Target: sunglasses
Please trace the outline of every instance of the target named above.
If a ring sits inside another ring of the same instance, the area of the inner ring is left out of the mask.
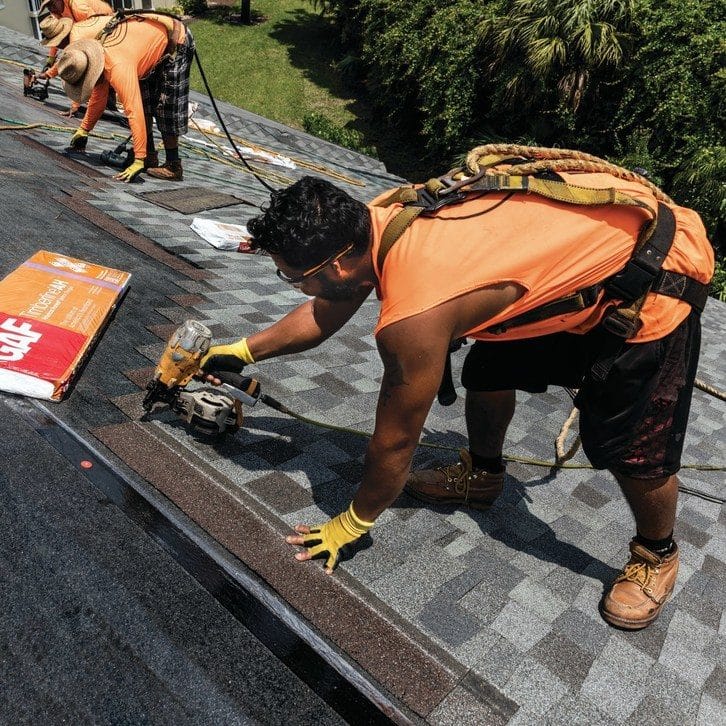
[[[354,248],[354,243],[352,243],[340,252],[336,253],[319,264],[311,268],[300,275],[295,277],[289,277],[282,272],[278,267],[276,271],[278,278],[287,283],[293,285],[297,285],[306,279],[319,273],[326,267],[332,264],[340,259],[350,252]]]

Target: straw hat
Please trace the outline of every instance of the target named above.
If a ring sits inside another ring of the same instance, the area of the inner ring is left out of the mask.
[[[69,34],[74,24],[72,19],[67,17],[58,18],[52,15],[48,15],[40,22],[39,27],[43,36],[42,45],[54,47],[60,44]]]
[[[64,91],[70,99],[78,103],[84,103],[88,100],[95,85],[99,79],[104,69],[104,52],[100,41],[89,39],[83,39],[72,43],[65,49],[61,58],[57,63],[58,75],[64,82]]]

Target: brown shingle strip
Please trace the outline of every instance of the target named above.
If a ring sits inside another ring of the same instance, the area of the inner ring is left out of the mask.
[[[121,223],[113,219],[84,200],[82,195],[79,191],[62,189],[63,194],[55,195],[53,199],[93,224],[151,258],[180,273],[193,280],[203,280],[217,277],[214,273],[198,268],[165,250],[150,239],[129,229]]]
[[[425,650],[417,644],[398,626],[375,611],[342,582],[344,578],[326,576],[320,566],[297,563],[293,557],[293,549],[284,542],[284,525],[274,527],[271,514],[264,517],[255,512],[260,508],[239,490],[234,494],[167,447],[141,423],[130,422],[96,428],[90,432],[128,465],[153,485],[207,532],[269,583],[293,607],[330,640],[353,659],[381,685],[413,711],[424,717],[454,688],[464,673],[464,666],[452,667],[450,659],[435,657],[439,650],[435,644],[427,643]]]
[[[168,298],[181,307],[191,307],[191,306],[204,304],[209,302],[208,299],[203,296],[195,294],[180,294],[176,295],[169,295]]]
[[[104,188],[103,182],[108,182],[108,176],[91,167],[81,163],[50,148],[32,137],[24,135],[19,135],[19,140],[25,145],[53,159],[54,164],[79,175],[84,182],[96,188]],[[75,129],[69,128],[69,142],[70,140],[70,133]],[[83,179],[84,176],[89,179]]]
[[[151,378],[152,378],[155,371],[155,366],[149,366],[128,371],[123,371],[123,375],[140,388],[144,389]]]

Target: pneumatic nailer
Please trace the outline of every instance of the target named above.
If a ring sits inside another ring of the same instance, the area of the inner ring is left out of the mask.
[[[188,391],[186,387],[200,371],[201,360],[210,348],[212,332],[203,324],[193,320],[186,320],[172,335],[156,367],[153,379],[149,382],[142,406],[148,413],[156,402],[165,403],[192,428],[201,433],[212,435],[237,431],[242,423],[242,403],[253,407],[261,397],[263,401],[273,400],[261,393],[259,382],[254,379],[224,372],[214,373],[220,379],[234,382],[224,382],[218,386],[207,386]]]

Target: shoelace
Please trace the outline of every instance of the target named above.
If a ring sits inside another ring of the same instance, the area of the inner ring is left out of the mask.
[[[454,483],[455,492],[460,495],[467,495],[468,491],[468,481],[471,471],[464,462],[460,461],[443,467],[438,468],[446,476],[447,480]]]
[[[629,581],[634,583],[645,589],[650,583],[655,575],[654,568],[646,562],[635,562],[626,564],[623,574],[618,579],[622,581]]]

